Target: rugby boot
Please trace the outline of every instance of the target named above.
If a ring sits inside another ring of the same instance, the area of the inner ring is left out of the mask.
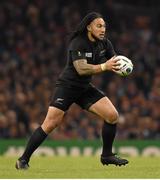
[[[118,166],[125,165],[129,163],[129,161],[125,159],[123,159],[119,157],[115,154],[110,154],[112,155],[106,156],[105,157],[101,155],[101,162],[104,166],[105,165],[113,164],[117,166],[118,164]]]
[[[22,159],[18,159],[15,166],[17,168],[15,169],[22,170],[27,170],[29,167],[29,165],[27,161]]]

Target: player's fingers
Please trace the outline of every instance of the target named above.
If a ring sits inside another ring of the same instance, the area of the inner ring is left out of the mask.
[[[113,60],[115,63],[121,60],[119,59],[113,59]]]
[[[116,66],[112,66],[114,67],[112,69],[116,71],[120,70],[120,67]]]
[[[118,62],[113,62],[112,65],[115,66],[120,66],[122,64]]]
[[[122,65],[118,62],[114,63],[114,66],[118,66]]]

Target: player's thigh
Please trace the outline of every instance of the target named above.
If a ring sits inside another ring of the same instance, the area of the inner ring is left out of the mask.
[[[56,87],[55,91],[50,104],[47,115],[42,125],[42,128],[48,132],[49,132],[60,124],[63,118],[64,114],[68,109],[73,102],[74,102],[77,97],[77,92],[74,88],[70,88],[64,87],[60,86],[62,87]]]
[[[65,113],[64,111],[55,107],[51,106],[49,106],[47,114],[44,122],[47,121],[53,122],[57,122],[61,121]]]
[[[96,114],[102,118],[106,121],[110,123],[116,123],[118,118],[118,113],[116,109],[112,103],[109,99],[108,97],[104,97],[100,99],[96,102],[90,106],[88,110],[91,112],[94,112],[92,113]]]

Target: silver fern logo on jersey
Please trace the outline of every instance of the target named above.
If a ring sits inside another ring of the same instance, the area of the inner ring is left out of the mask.
[[[78,56],[81,56],[82,55],[80,51],[78,51]]]
[[[54,103],[63,104],[64,99],[60,98],[58,98],[54,101],[56,102]]]
[[[103,50],[101,50],[99,54],[99,56],[101,56],[105,55],[106,51],[105,49]]]

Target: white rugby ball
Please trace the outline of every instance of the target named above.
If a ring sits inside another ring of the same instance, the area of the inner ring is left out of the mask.
[[[119,55],[114,58],[120,60],[117,62],[121,64],[120,65],[119,67],[121,69],[115,72],[121,76],[127,76],[132,73],[133,69],[133,65],[131,60],[128,58],[122,55]]]

